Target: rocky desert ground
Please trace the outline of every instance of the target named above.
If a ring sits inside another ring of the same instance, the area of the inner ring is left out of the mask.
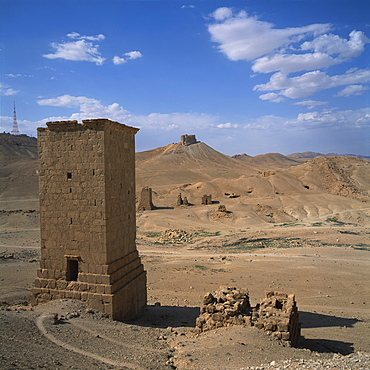
[[[34,307],[29,305],[29,291],[33,284],[40,254],[36,138],[1,134],[0,233],[0,369],[9,369],[263,369],[370,369],[370,162],[354,157],[343,156],[317,157],[308,159],[272,154],[250,157],[246,154],[231,157],[221,154],[202,142],[186,146],[177,143],[136,154],[137,191],[138,198],[142,187],[149,186],[153,191],[154,210],[137,212],[137,246],[147,273],[148,307],[143,316],[132,322],[116,322],[74,300],[55,301]],[[296,348],[286,346],[254,327],[237,326],[197,333],[193,329],[205,294],[217,290],[221,285],[248,290],[252,305],[259,302],[267,290],[295,293],[302,330],[300,345]],[[212,205],[200,205],[203,194],[212,194]],[[179,194],[189,200],[189,206],[176,205]],[[226,211],[219,211],[220,204],[226,207]]]

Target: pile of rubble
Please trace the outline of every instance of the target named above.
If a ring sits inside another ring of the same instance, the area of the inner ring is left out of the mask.
[[[300,326],[297,307],[294,294],[288,295],[284,293],[271,291],[265,292],[266,296],[261,302],[254,307],[250,307],[249,295],[247,291],[237,289],[228,287],[220,287],[220,290],[213,293],[208,293],[204,296],[203,305],[200,310],[200,315],[196,320],[196,331],[201,332],[227,326],[240,325],[254,326],[259,329],[263,329],[266,333],[288,345],[297,346],[300,338]]]
[[[250,316],[250,305],[248,292],[234,288],[226,287],[221,287],[220,290],[213,293],[207,293],[203,299],[203,305],[200,309],[200,315],[196,320],[196,329],[200,332],[226,326],[239,325],[243,325],[248,314]]]
[[[166,244],[169,243],[190,243],[192,240],[192,234],[187,232],[183,230],[175,229],[168,229],[164,231],[163,231],[159,237],[157,238],[157,242]]]
[[[212,211],[209,213],[209,217],[215,220],[218,220],[228,218],[232,218],[234,217],[232,213],[232,212],[227,210],[225,205],[219,205],[217,210],[216,211]]]

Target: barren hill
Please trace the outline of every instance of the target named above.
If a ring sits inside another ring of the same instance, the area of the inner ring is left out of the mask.
[[[0,171],[0,191],[1,209],[16,208],[32,208],[37,207],[38,197],[37,161],[37,139],[23,135],[13,135],[6,133],[0,133],[0,160],[1,164]],[[22,205],[20,201],[24,201]]]
[[[243,174],[257,173],[258,169],[254,165],[242,162],[221,153],[213,149],[203,142],[199,142],[189,145],[184,145],[180,143],[176,143],[152,150],[136,153],[136,167],[137,187],[154,184],[158,186],[171,186],[202,181],[211,181],[216,178],[236,178]]]
[[[279,153],[269,153],[267,154],[259,155],[252,157],[245,154],[232,156],[236,159],[242,161],[246,163],[252,164],[263,167],[274,168],[286,168],[297,165],[301,164],[303,162],[290,158],[289,156],[285,156]]]

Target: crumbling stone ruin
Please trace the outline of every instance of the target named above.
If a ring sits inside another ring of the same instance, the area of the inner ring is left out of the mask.
[[[212,196],[211,194],[209,195],[205,194],[202,196],[201,203],[203,205],[207,205],[212,204]]]
[[[190,135],[184,134],[186,135],[181,135],[180,142],[181,145],[188,146],[194,144],[196,144],[198,142],[195,135]]]
[[[282,292],[266,291],[265,293],[266,297],[261,300],[259,307],[257,305],[252,311],[251,321],[253,325],[260,329],[264,330],[275,338],[289,343],[293,346],[297,345],[299,341],[301,328],[300,327],[298,311],[294,294],[288,295]]]
[[[218,212],[227,213],[227,210],[225,205],[219,205],[217,211]]]
[[[140,199],[138,207],[138,211],[143,211],[156,209],[155,208],[154,204],[153,206],[152,197],[152,189],[147,186],[143,188],[142,189]]]
[[[133,318],[142,312],[146,306],[146,275],[135,245],[136,230],[135,203],[135,142],[134,137],[138,129],[105,119],[83,120],[82,125],[75,121],[48,122],[46,128],[38,128],[40,216],[41,236],[41,257],[31,301],[33,305],[55,299],[70,298],[84,301],[90,306],[117,320],[125,320]]]
[[[183,206],[181,205],[188,206],[189,204],[187,197],[182,198],[181,192],[180,194],[179,192],[177,201],[176,205],[179,206]]]
[[[207,293],[203,299],[203,305],[200,309],[200,315],[196,320],[196,328],[199,332],[215,329],[220,327],[245,324],[246,317],[249,321],[250,309],[250,305],[248,292],[234,288],[226,287],[220,287],[220,290],[213,293]]]
[[[200,315],[196,320],[196,331],[201,332],[227,326],[240,325],[254,326],[259,329],[263,329],[266,333],[288,345],[297,346],[300,338],[300,326],[298,312],[294,294],[288,295],[284,293],[271,291],[265,292],[266,296],[261,302],[254,307],[250,307],[249,295],[247,291],[237,289],[228,287],[220,287],[220,290],[213,293],[207,293],[203,299],[203,304],[200,310]]]

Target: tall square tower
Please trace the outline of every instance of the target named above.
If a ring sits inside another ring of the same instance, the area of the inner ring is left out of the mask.
[[[135,177],[135,135],[138,129],[105,119],[83,120],[81,125],[76,121],[47,122],[47,128],[38,128],[40,212],[41,240],[41,260],[32,294],[32,305],[55,299],[68,298],[78,299],[119,321],[133,318],[142,312],[146,305],[146,274],[141,263],[136,246]]]

